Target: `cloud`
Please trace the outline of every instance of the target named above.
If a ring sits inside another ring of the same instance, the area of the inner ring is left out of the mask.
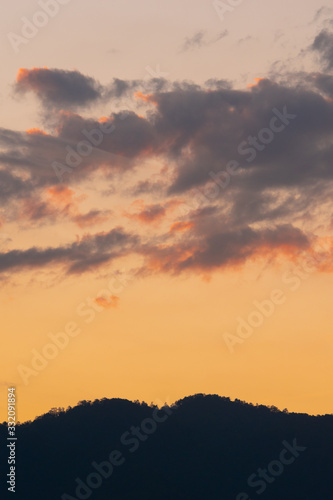
[[[121,228],[116,228],[106,233],[101,233],[94,235],[86,235],[76,242],[64,246],[43,248],[34,247],[24,250],[11,250],[4,253],[0,253],[0,273],[42,268],[52,266],[63,266],[64,270],[64,274],[80,274],[97,268],[125,255],[139,243],[138,237],[132,234],[128,234]]]
[[[243,265],[247,260],[267,255],[278,257],[282,254],[286,254],[289,258],[297,255],[300,250],[308,249],[310,245],[308,238],[300,230],[289,225],[284,225],[273,229],[257,230],[248,227],[237,230],[220,231],[209,234],[197,234],[197,238],[185,238],[177,245],[162,245],[152,248],[145,248],[147,259],[146,267],[155,272],[164,272],[172,274],[179,274],[183,272],[196,271],[200,273],[207,273],[220,269]]]
[[[114,295],[111,295],[107,297],[101,296],[96,298],[95,301],[96,304],[104,308],[105,309],[109,309],[116,308],[118,307],[120,298],[119,297]]]
[[[190,37],[186,37],[181,48],[181,52],[185,52],[191,50],[198,49],[204,46],[208,46],[213,44],[217,42],[228,35],[227,29],[221,32],[215,37],[211,39],[208,39],[204,30],[200,30],[195,33]]]
[[[145,206],[143,200],[139,205],[141,209],[136,213],[130,213],[126,211],[124,214],[127,218],[135,220],[147,224],[155,223],[159,221],[165,217],[166,213],[166,209],[160,204],[152,204]]]
[[[133,112],[129,112],[125,118],[119,113],[112,113],[109,117],[103,118],[103,123],[107,122],[111,131],[110,133],[99,133],[99,141],[102,137],[102,142],[96,149],[100,151],[114,155],[111,160],[111,165],[118,161],[118,164],[125,165],[121,158],[138,158],[142,155],[144,156],[150,149],[153,154],[155,149],[159,146],[155,139],[155,131],[152,123],[148,120],[139,116]],[[95,130],[100,130],[101,123],[96,120],[83,118],[82,116],[75,114],[62,113],[59,119],[58,128],[58,137],[64,141],[69,141],[76,145],[85,138],[86,141],[88,135],[92,144],[96,139],[91,131]],[[104,156],[102,161],[105,162]],[[130,166],[128,161],[127,165]]]
[[[62,113],[58,118],[58,128],[56,134],[27,133],[13,131],[0,128],[0,204],[7,204],[9,200],[13,201],[19,199],[35,196],[39,190],[57,185],[59,180],[53,167],[54,163],[65,166],[64,181],[78,183],[96,171],[100,168],[107,173],[125,171],[135,166],[135,162],[147,154],[147,150],[154,146],[153,131],[148,122],[132,113],[126,119],[128,123],[124,124],[120,114],[116,114],[108,118],[108,122],[116,127],[114,133],[106,134],[100,130],[101,123],[96,120],[85,119],[71,113]],[[84,132],[90,136],[90,155],[79,154],[80,144],[87,139]],[[99,147],[94,146],[94,129],[103,140]],[[74,175],[74,170],[73,163],[76,167]]]
[[[137,92],[145,93],[147,94],[156,92],[160,92],[168,88],[171,84],[165,78],[155,77],[154,78],[146,79],[124,80],[118,78],[114,78],[112,82],[106,86],[104,91],[107,99],[112,99],[113,104],[115,100],[119,101],[123,98],[129,99]]]
[[[250,35],[247,36],[242,38],[237,41],[237,44],[240,45],[244,43],[248,43],[254,41],[258,41],[258,39]],[[276,38],[275,39],[276,41]]]
[[[229,161],[237,160],[246,176],[240,175],[234,181],[238,186],[246,183],[250,189],[254,183],[257,187],[271,187],[304,185],[317,180],[332,179],[332,171],[330,165],[332,158],[332,150],[329,139],[333,124],[333,105],[316,92],[280,85],[268,80],[261,80],[259,84],[247,91],[230,90],[225,89],[207,92],[203,89],[191,91],[174,91],[155,96],[160,114],[155,125],[163,130],[166,136],[173,135],[175,141],[169,140],[170,148],[168,153],[176,155],[177,163],[173,184],[169,188],[169,194],[182,193],[194,187],[203,186],[211,180],[210,172],[217,174],[225,169]],[[281,114],[285,111],[297,118],[290,121],[283,133],[275,133],[269,145],[263,143],[250,153],[248,141],[258,137],[262,130],[267,130],[271,121],[275,117],[273,109]],[[321,167],[317,164],[320,157]]]
[[[130,193],[134,196],[139,196],[145,194],[156,192],[161,193],[165,190],[166,186],[164,185],[166,184],[161,181],[152,182],[151,180],[142,180],[144,181],[139,181],[130,191]]]
[[[313,85],[318,89],[331,98],[333,98],[333,75],[329,75],[320,73],[315,73],[311,75],[309,75],[310,79]]]
[[[327,70],[333,70],[333,33],[326,30],[322,30],[316,37],[311,47],[312,50],[318,52],[322,63]]]
[[[312,23],[316,23],[321,19],[319,18],[323,18],[325,23],[326,22],[330,20],[326,19],[328,18],[332,15],[333,9],[329,7],[325,6],[323,6],[317,10],[313,19]]]
[[[91,155],[78,157],[79,165],[64,174],[66,182],[75,185],[99,171],[106,176],[123,173],[143,166],[145,161],[156,158],[168,163],[172,174],[153,182],[147,179],[140,180],[136,187],[136,193],[147,193],[152,189],[161,194],[168,192],[172,196],[178,193],[189,193],[194,188],[204,188],[209,184],[213,185],[212,172],[217,176],[223,171],[230,160],[237,160],[240,164],[240,174],[233,178],[228,190],[238,199],[249,197],[255,191],[302,188],[303,193],[316,185],[318,190],[332,180],[332,148],[329,138],[332,131],[332,103],[323,96],[322,91],[330,97],[332,90],[331,75],[319,74],[315,77],[311,73],[306,80],[312,83],[312,88],[280,84],[268,79],[262,79],[253,87],[243,90],[230,89],[224,81],[209,81],[207,86],[192,85],[186,82],[178,82],[168,85],[168,90],[158,91],[152,94],[155,104],[145,118],[131,111],[125,119],[120,113],[112,113],[103,119],[106,124],[115,127],[109,135],[100,132],[101,121],[69,112],[62,112],[57,117],[57,133],[47,133],[34,129],[28,133],[0,129],[0,178],[1,182],[0,199],[2,203],[33,197],[40,190],[57,185],[58,180],[51,166],[54,160],[65,164],[68,148],[75,152],[82,141],[90,138],[91,143],[101,138],[100,145],[92,147]],[[268,127],[276,109],[281,114],[285,109],[297,117],[282,133],[275,133],[270,144],[259,145],[260,151],[246,146],[246,142]],[[254,161],[248,162],[250,153],[251,148],[255,155]],[[235,193],[240,190],[244,195],[236,197]],[[146,107],[152,106],[150,102],[142,102]]]
[[[206,36],[204,31],[199,31],[190,37],[186,37],[182,47],[182,52],[187,51],[191,49],[199,48],[206,44],[205,40],[205,36]]]
[[[168,201],[163,204],[161,203],[149,204],[145,204],[144,200],[140,199],[136,200],[132,203],[132,208],[139,209],[133,213],[126,211],[124,212],[124,216],[130,219],[146,224],[155,224],[161,222],[166,216],[171,214],[181,203],[181,200],[175,199]]]
[[[112,213],[112,211],[90,210],[88,213],[75,215],[72,220],[81,228],[92,227],[96,227],[97,225],[107,221]]]
[[[57,185],[49,188],[38,196],[24,199],[18,204],[17,209],[13,211],[13,219],[25,226],[28,220],[31,226],[36,225],[40,225],[52,224],[66,220],[72,222],[81,228],[96,226],[106,221],[110,218],[111,210],[99,210],[93,209],[86,213],[82,213],[79,206],[80,203],[85,200],[86,196],[84,195],[77,196],[75,191],[62,184]]]
[[[30,69],[24,68],[20,68],[17,74],[16,83],[14,87],[17,94],[24,94],[28,92],[33,92],[40,101],[47,112],[55,110],[73,110],[82,107],[87,107],[100,102],[106,102],[110,99],[120,104],[122,99],[126,98],[128,104],[128,99],[133,95],[134,91],[147,93],[161,91],[166,88],[169,84],[165,78],[156,77],[148,79],[124,80],[115,77],[110,84],[103,85],[93,78],[85,75],[76,70],[72,71],[57,69],[51,69],[44,67]]]
[[[171,234],[173,232],[182,232],[192,228],[194,224],[191,222],[179,221],[181,222],[176,222],[171,225],[170,230]]]
[[[80,106],[85,106],[96,101],[102,97],[102,86],[94,79],[86,76],[77,71],[68,71],[56,69],[50,69],[45,68],[33,68],[31,69],[21,68],[17,74],[16,87],[16,92],[23,93],[29,91],[33,92],[42,102],[45,108],[50,109],[56,108],[59,109],[65,108],[70,109]]]
[[[205,82],[205,86],[210,89],[229,89],[229,91],[232,87],[232,85],[229,81],[222,79],[211,78]]]
[[[47,135],[47,133],[39,128],[34,128],[26,130],[27,135],[28,134],[37,135]]]
[[[57,266],[62,275],[82,273],[100,266],[107,266],[117,258],[130,255],[137,259],[142,273],[207,273],[242,265],[252,259],[294,258],[297,252],[310,249],[318,228],[323,232],[331,230],[332,217],[331,204],[333,185],[333,76],[327,72],[290,73],[285,78],[256,78],[254,84],[242,89],[233,88],[226,80],[211,79],[202,85],[185,81],[174,82],[158,79],[150,81],[116,79],[101,89],[88,79],[69,79],[74,85],[98,89],[98,95],[89,102],[99,102],[100,97],[109,99],[111,108],[103,117],[82,115],[65,106],[69,97],[67,77],[60,84],[52,72],[49,88],[34,68],[18,79],[23,87],[38,92],[42,102],[49,91],[57,96],[56,101],[66,108],[53,114],[55,127],[32,128],[25,132],[0,129],[0,201],[6,211],[5,232],[8,221],[32,227],[66,221],[75,224],[79,235],[77,242],[42,248],[14,249],[0,253],[0,272],[10,274],[28,269]],[[106,210],[92,205],[82,211],[80,194],[89,185],[92,200],[114,193],[115,210]],[[72,162],[79,157],[79,162],[60,184],[51,166],[54,161],[65,163],[68,153]],[[91,235],[82,234],[83,229],[107,222],[111,213],[120,227],[108,232]],[[330,58],[330,35],[314,40],[313,49],[320,52],[326,65]],[[116,110],[121,99],[129,99],[134,108],[125,115]],[[87,155],[79,155],[81,141],[90,141],[92,151]],[[194,45],[208,41],[202,34]],[[121,228],[135,226],[135,234]],[[230,161],[237,171],[229,174]],[[109,127],[110,133],[103,133],[101,126]],[[105,188],[111,184],[117,188],[111,192]]]

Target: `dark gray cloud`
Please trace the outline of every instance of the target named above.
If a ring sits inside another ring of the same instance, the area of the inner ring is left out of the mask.
[[[333,104],[323,96],[319,89],[330,95],[332,79],[329,75],[311,73],[307,79],[314,88],[303,88],[298,85],[277,84],[269,80],[263,80],[250,89],[236,90],[229,88],[226,82],[212,80],[207,87],[180,81],[169,85],[168,88],[142,97],[142,101],[150,110],[145,118],[131,111],[124,117],[122,113],[112,113],[106,121],[109,128],[109,133],[101,132],[101,122],[71,113],[61,113],[57,118],[57,135],[47,135],[36,133],[29,134],[0,129],[0,174],[3,180],[0,193],[2,202],[30,195],[36,190],[57,184],[58,180],[51,166],[54,161],[65,163],[68,150],[77,151],[80,143],[86,140],[91,143],[91,154],[79,157],[79,164],[71,169],[75,174],[65,174],[65,182],[76,184],[102,167],[105,175],[124,172],[134,167],[138,168],[144,158],[161,157],[173,170],[173,178],[167,177],[162,187],[159,180],[154,187],[162,193],[168,189],[170,195],[189,192],[193,187],[203,189],[208,182],[212,183],[212,172],[217,176],[221,175],[229,161],[236,160],[240,165],[240,174],[231,179],[228,191],[235,200],[250,198],[255,193],[259,200],[258,192],[284,188],[306,190],[316,185],[319,191],[325,183],[325,190],[332,180],[332,148],[330,139],[333,127]],[[260,142],[256,148],[249,145],[249,138],[258,138],[262,132],[265,140],[272,119],[281,129],[272,135],[269,144]],[[153,187],[149,179],[140,181],[136,189],[137,194],[147,192]],[[268,207],[263,198],[262,205]],[[75,161],[74,152],[70,159]]]
[[[320,57],[325,69],[332,70],[333,68],[333,33],[325,30],[322,30],[317,36],[314,41],[311,48],[319,53]]]
[[[133,136],[129,139],[120,114],[113,116],[118,129],[115,134],[102,132],[100,128],[101,124],[94,120],[85,120],[77,115],[66,114],[59,117],[57,135],[47,135],[40,133],[15,132],[0,128],[0,146],[2,150],[0,154],[0,204],[6,204],[11,201],[37,195],[39,190],[59,184],[59,179],[53,166],[56,161],[58,165],[62,165],[67,169],[63,174],[63,181],[72,184],[77,184],[98,170],[102,165],[109,173],[125,171],[135,164],[135,154],[139,155],[143,152],[147,141],[147,130],[141,129],[135,134],[137,123],[134,118],[128,117],[128,130]],[[81,145],[83,141],[89,142],[88,149]],[[96,132],[99,145],[95,146]]]
[[[164,78],[155,78],[145,79],[129,80],[125,80],[114,78],[111,84],[105,86],[104,93],[106,99],[111,99],[112,103],[114,103],[114,99],[131,98],[135,92],[139,91],[147,93],[151,93],[160,92],[170,87],[172,85]]]
[[[205,84],[206,87],[212,89],[229,89],[229,91],[232,87],[232,83],[227,80],[221,79],[217,79],[213,78],[206,81]]]
[[[116,228],[107,233],[84,236],[80,241],[61,247],[51,247],[44,249],[33,247],[26,250],[12,250],[5,253],[0,253],[0,273],[3,273],[21,270],[48,267],[54,265],[60,265],[64,266],[66,274],[80,274],[88,271],[93,270],[102,264],[106,264],[119,257],[126,255],[139,241],[137,236],[126,233],[122,228]]]
[[[316,92],[276,84],[266,79],[249,91],[220,90],[208,92],[204,90],[184,92],[169,92],[156,97],[161,116],[156,125],[166,137],[174,131],[175,142],[170,141],[170,152],[177,156],[177,164],[174,181],[169,193],[181,193],[193,187],[204,185],[210,178],[210,172],[218,173],[226,168],[227,163],[231,160],[238,160],[243,170],[247,172],[246,178],[239,176],[243,182],[250,186],[254,183],[259,187],[271,187],[299,185],[305,184],[321,179],[332,179],[332,152],[329,138],[332,132],[333,122],[333,105]],[[280,132],[268,132],[272,118],[274,126],[280,127]],[[183,154],[184,149],[191,147],[191,155]],[[256,145],[250,144],[252,138],[257,138]],[[263,137],[263,142],[258,141],[258,137]],[[293,118],[287,119],[290,114]]]
[[[307,79],[310,80],[311,84],[319,90],[323,92],[327,97],[333,98],[333,75],[324,74],[320,73],[315,73],[311,75],[307,75]]]
[[[312,185],[317,182],[332,180],[332,149],[330,141],[333,124],[333,104],[322,96],[317,89],[324,91],[330,96],[333,80],[329,75],[319,74],[315,79],[311,73],[313,89],[278,84],[268,80],[262,80],[253,89],[233,90],[223,81],[210,81],[208,88],[181,81],[166,89],[142,97],[142,102],[151,109],[145,118],[132,111],[128,112],[125,119],[122,113],[112,113],[107,120],[109,133],[101,132],[101,123],[93,119],[84,118],[77,114],[63,113],[58,116],[57,135],[27,134],[0,129],[0,142],[2,149],[0,156],[0,171],[4,181],[1,193],[4,202],[11,197],[25,196],[30,190],[58,183],[51,165],[53,161],[64,163],[69,148],[77,152],[79,143],[88,140],[91,144],[91,154],[81,156],[75,169],[75,176],[67,175],[68,182],[78,182],[102,166],[104,172],[121,172],[139,165],[142,159],[159,156],[167,160],[174,170],[173,182],[165,187],[172,194],[187,192],[194,187],[201,187],[212,181],[211,173],[219,174],[231,160],[238,160],[243,174],[232,180],[231,186],[249,190]],[[248,142],[261,135],[266,140],[272,118],[282,129],[273,133],[269,144],[261,142],[255,147]],[[128,82],[120,86],[119,94],[131,87]],[[142,181],[139,191],[144,192],[148,181]],[[21,168],[24,173],[24,183],[19,173]],[[296,119],[287,119],[290,114]]]
[[[69,110],[89,106],[100,101],[105,102],[111,99],[111,104],[115,104],[115,100],[132,97],[135,91],[159,92],[171,84],[163,78],[138,79],[136,80],[123,80],[115,77],[110,84],[104,86],[93,78],[82,74],[78,71],[67,71],[58,69],[38,68],[27,69],[21,68],[18,74],[15,89],[18,94],[29,92],[33,92],[41,102],[46,111],[50,111],[54,109],[65,109]]]
[[[272,229],[255,230],[249,227],[245,227],[237,229],[218,230],[216,226],[213,232],[196,228],[192,234],[188,235],[175,245],[153,247],[145,246],[144,251],[147,258],[146,268],[152,267],[160,272],[175,274],[189,271],[208,272],[225,268],[229,266],[242,265],[250,258],[266,256],[277,257],[281,252],[294,255],[309,248],[310,242],[307,236],[300,230],[290,225],[277,226]]]
[[[202,248],[194,252],[192,256],[179,263],[178,266],[180,270],[196,267],[203,269],[208,269],[222,267],[231,264],[244,263],[248,258],[265,251],[272,251],[280,249],[286,245],[292,249],[297,251],[309,247],[309,242],[306,236],[298,229],[288,226],[283,226],[270,229],[256,231],[248,227],[244,228],[240,230],[216,233],[207,237],[203,243]]]
[[[81,104],[105,99],[109,100],[111,110],[104,119],[88,118],[69,112],[53,113],[56,129],[48,135],[35,130],[29,133],[0,129],[0,199],[7,208],[24,201],[31,223],[46,220],[53,221],[54,206],[52,214],[43,194],[48,187],[60,184],[51,166],[54,161],[65,163],[70,150],[69,161],[74,163],[83,141],[91,142],[91,152],[81,156],[79,162],[63,180],[73,187],[97,172],[105,177],[106,184],[122,185],[117,177],[136,169],[141,174],[122,187],[122,194],[145,197],[141,212],[126,215],[139,222],[164,221],[166,229],[162,236],[147,235],[144,246],[137,237],[118,229],[107,235],[87,236],[78,242],[58,248],[15,250],[0,254],[0,269],[2,273],[40,266],[62,265],[66,273],[84,272],[129,252],[138,254],[147,260],[146,272],[203,272],[239,264],[266,253],[270,256],[279,252],[293,254],[309,246],[313,234],[307,230],[316,217],[330,220],[333,189],[333,76],[327,73],[292,73],[280,83],[272,79],[262,79],[253,86],[242,90],[234,89],[227,80],[213,78],[202,85],[190,82],[171,82],[161,79],[127,81],[118,79],[103,88],[89,80],[77,80]],[[38,80],[36,93],[44,103],[48,91],[55,92],[54,102],[61,107],[71,98],[67,80],[50,80],[58,84],[49,91],[45,82]],[[97,209],[84,214],[69,210],[66,216],[82,228],[109,215]],[[331,63],[331,34],[323,31],[314,41],[312,49],[319,51],[327,68]],[[159,167],[152,177],[151,170],[145,171],[147,159],[159,160]],[[238,166],[238,171],[225,182],[227,167],[233,160]],[[121,99],[135,106],[124,114],[117,111]],[[185,206],[176,217],[177,204],[180,200]],[[86,94],[82,89],[86,86],[99,94]],[[144,112],[136,111],[135,103],[144,107]],[[33,90],[34,82],[30,81],[26,87]],[[166,218],[170,211],[170,227]]]
[[[58,137],[64,141],[69,140],[73,143],[77,143],[83,139],[89,139],[90,136],[92,141],[99,142],[103,136],[103,140],[97,147],[106,152],[120,157],[133,158],[139,158],[148,149],[153,148],[153,152],[158,146],[155,129],[151,122],[131,111],[124,117],[122,113],[113,113],[109,118],[109,125],[110,133],[103,133],[103,129],[98,137],[92,131],[101,130],[101,125],[98,121],[86,119],[78,115],[62,115],[59,121],[58,128]],[[85,136],[82,131],[85,131]]]
[[[16,85],[16,92],[23,93],[29,91],[34,92],[42,102],[45,108],[49,109],[56,108],[60,109],[62,108],[71,109],[80,106],[86,106],[102,98],[103,88],[95,79],[84,75],[77,71],[68,71],[56,69],[40,68],[27,69],[21,68],[18,74]]]

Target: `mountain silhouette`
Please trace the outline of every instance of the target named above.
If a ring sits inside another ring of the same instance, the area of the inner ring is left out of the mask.
[[[178,401],[173,405],[161,407],[120,399],[107,399],[81,402],[73,408],[54,409],[30,422],[18,425],[16,431],[16,498],[20,500],[71,500],[75,499],[116,500],[251,500],[259,498],[273,500],[315,500],[333,498],[332,478],[333,466],[333,415],[313,416],[280,411],[276,408],[250,404],[213,395],[197,394]],[[7,470],[7,447],[1,447],[2,470]],[[6,443],[7,429],[4,422],[0,427],[1,442]],[[0,498],[11,498],[11,493],[7,491]]]

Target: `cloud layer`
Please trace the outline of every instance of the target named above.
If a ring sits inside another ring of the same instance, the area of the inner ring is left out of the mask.
[[[20,69],[15,86],[17,93],[34,92],[43,107],[47,132],[35,127],[25,132],[0,128],[0,198],[4,213],[3,224],[24,223],[32,226],[37,223],[53,226],[64,222],[73,223],[78,229],[92,228],[92,234],[80,233],[78,241],[65,245],[10,249],[0,254],[0,273],[6,273],[57,265],[62,267],[64,274],[82,273],[94,268],[109,265],[125,255],[135,255],[142,273],[163,272],[175,274],[186,272],[204,273],[242,264],[257,258],[282,256],[293,259],[300,251],[310,251],[315,239],[332,229],[332,213],[330,206],[333,182],[333,77],[330,71],[333,67],[333,34],[323,30],[316,37],[309,50],[319,54],[323,70],[306,74],[289,74],[289,81],[284,83],[271,79],[258,79],[246,89],[234,89],[227,81],[211,79],[204,85],[160,79],[127,81],[116,79],[104,86],[92,78],[75,71],[43,68]],[[94,184],[95,197],[114,197],[104,186],[111,181],[117,184],[118,203],[128,208],[90,206],[81,210],[82,199],[76,193],[87,186]],[[101,117],[94,115],[92,105],[103,102],[112,111]],[[186,41],[186,47],[200,46],[205,39],[203,32]],[[77,113],[78,108],[86,108],[85,115]]]

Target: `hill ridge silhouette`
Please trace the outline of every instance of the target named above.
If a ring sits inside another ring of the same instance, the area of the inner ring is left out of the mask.
[[[255,405],[215,395],[196,394],[162,407],[119,398],[84,401],[65,410],[55,409],[17,427],[17,499],[51,500],[94,499],[98,500],[185,499],[228,499],[245,500],[257,498],[296,500],[332,498],[331,477],[333,462],[333,415],[316,416],[279,410],[274,406]],[[6,434],[6,425],[0,424],[0,433]]]

